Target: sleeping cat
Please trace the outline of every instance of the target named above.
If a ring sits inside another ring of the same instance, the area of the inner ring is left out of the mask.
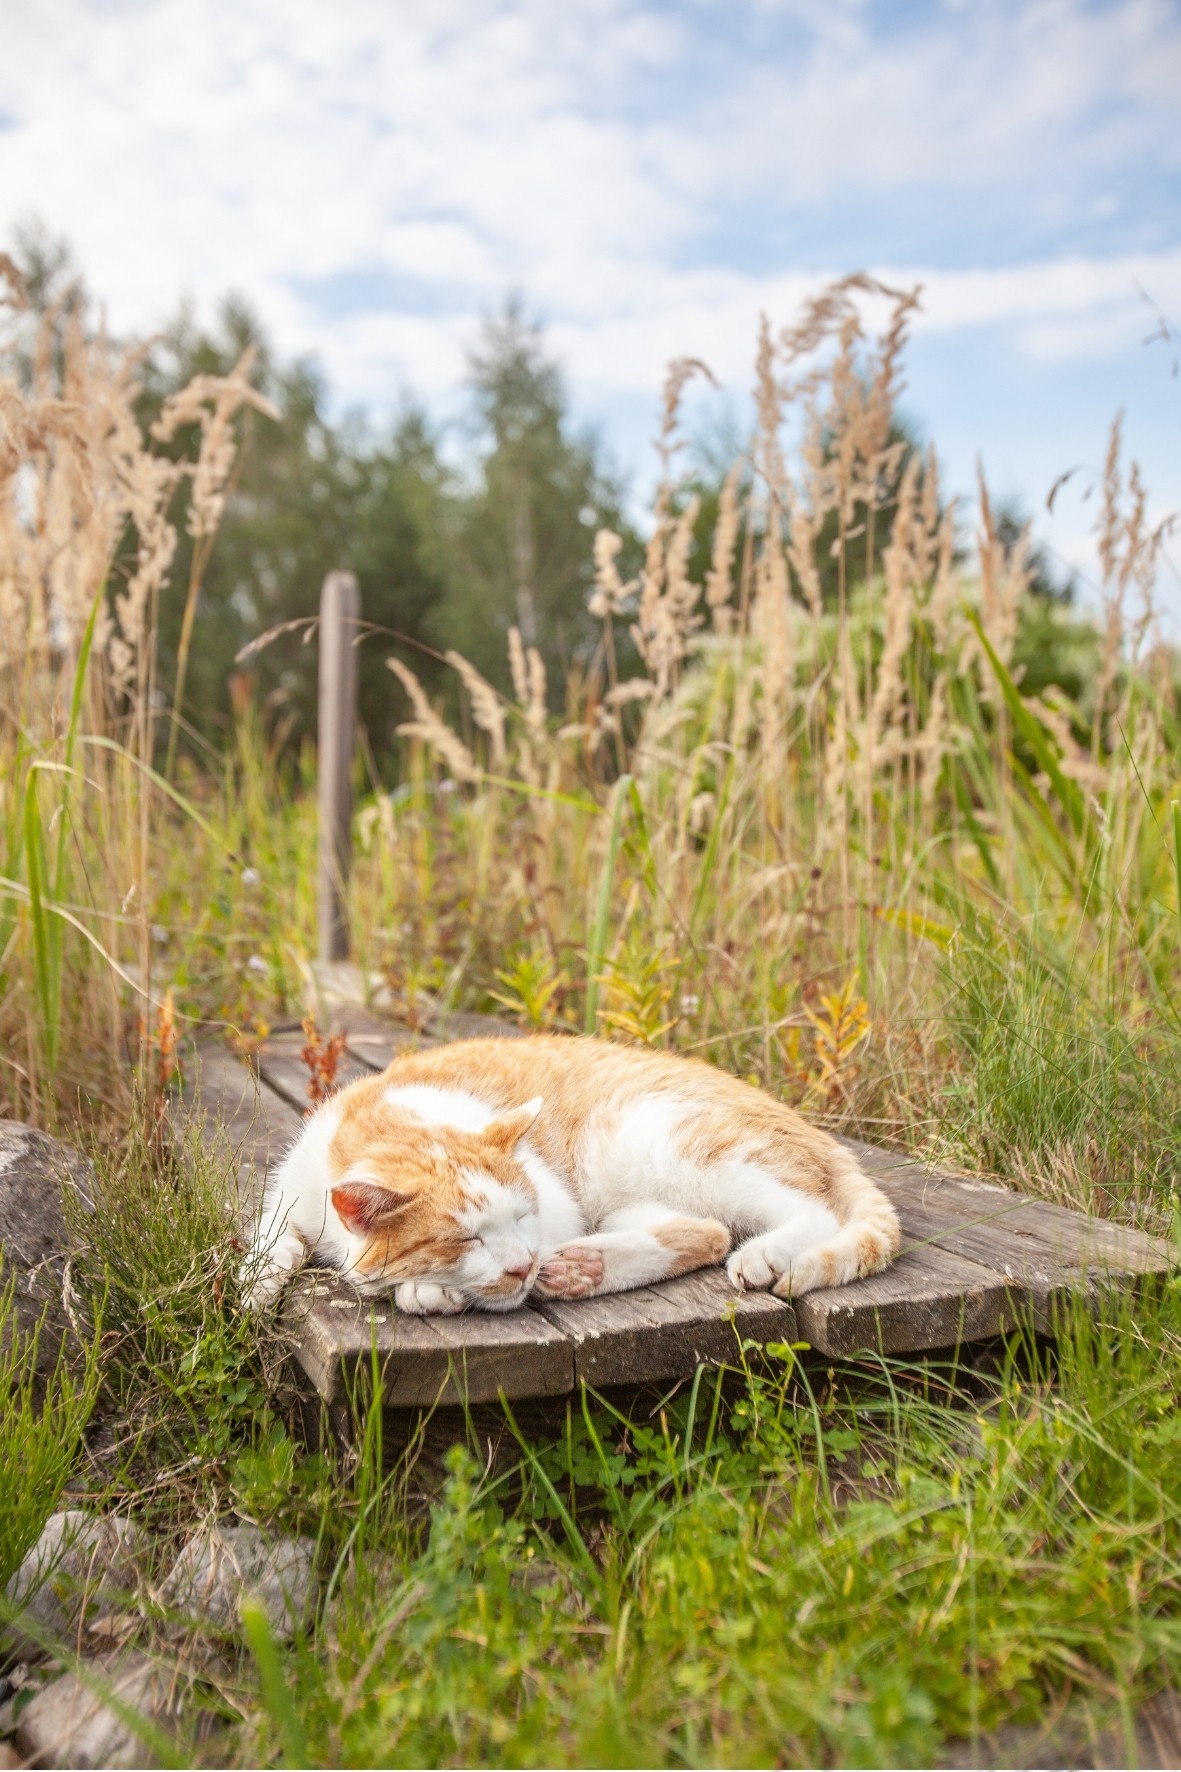
[[[363,1295],[393,1292],[398,1309],[416,1314],[514,1309],[533,1291],[551,1298],[573,1299],[626,1290],[724,1261],[733,1284],[789,1296],[859,1278],[886,1267],[899,1247],[899,1224],[891,1203],[840,1145],[773,1098],[700,1061],[591,1039],[540,1035],[522,1039],[476,1039],[398,1057],[383,1074],[350,1084],[319,1107],[266,1187],[261,1217],[246,1268],[247,1303],[268,1305],[309,1256],[338,1268]]]

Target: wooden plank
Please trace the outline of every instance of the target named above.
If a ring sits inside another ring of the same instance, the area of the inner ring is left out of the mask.
[[[381,1072],[400,1052],[433,1047],[441,1043],[432,1036],[387,1022],[375,1028],[363,1024],[358,1028],[350,1016],[345,1021],[348,1053],[370,1072]]]
[[[337,1069],[337,1086],[382,1072],[399,1051],[412,1050],[433,1043],[410,1031],[387,1023],[380,1025],[380,1033],[347,1034],[347,1043]],[[261,1077],[291,1106],[304,1110],[308,1106],[307,1089],[309,1073],[300,1056],[305,1040],[303,1032],[285,1032],[270,1035],[254,1055]]]
[[[1034,1322],[1035,1304],[1028,1289],[1008,1282],[990,1269],[940,1249],[906,1245],[886,1272],[840,1287],[815,1290],[794,1301],[800,1335],[822,1354],[838,1358],[871,1348],[885,1354],[920,1352],[1007,1333]]]
[[[394,1309],[392,1300],[361,1300],[335,1272],[309,1268],[293,1282],[279,1320],[297,1360],[327,1404],[347,1401],[352,1387],[370,1370],[375,1349],[386,1407],[492,1402],[502,1393],[510,1399],[565,1395],[574,1387],[573,1349],[563,1334],[529,1309],[499,1315],[472,1313],[456,1318],[406,1316]]]
[[[950,1252],[985,1266],[1029,1295],[1037,1328],[1052,1332],[1057,1311],[1073,1295],[1095,1299],[1113,1286],[1124,1286],[1143,1277],[1146,1270],[1140,1266],[1125,1267],[1117,1256],[1090,1245],[1080,1254],[1074,1243],[1066,1248],[1053,1235],[1013,1228],[1006,1216],[967,1218],[928,1206],[900,1193],[894,1197],[908,1242]]]
[[[1077,1273],[1107,1271],[1113,1276],[1167,1272],[1173,1263],[1168,1245],[1135,1229],[1081,1214],[1048,1202],[1033,1200],[993,1182],[921,1168],[890,1152],[852,1140],[843,1140],[903,1212],[908,1202],[981,1227],[980,1259],[990,1262],[995,1254],[1003,1273],[1006,1261],[1019,1263],[1023,1252],[1036,1251]],[[999,1239],[1011,1239],[1007,1253]]]
[[[449,1379],[455,1394],[444,1393],[442,1401],[465,1400],[476,1403],[495,1400],[502,1391],[508,1399],[566,1395],[576,1384],[573,1350],[568,1337],[529,1307],[509,1313],[492,1314],[473,1311],[457,1317],[429,1318],[450,1364]]]
[[[533,1297],[533,1308],[567,1336],[573,1345],[575,1378],[593,1387],[661,1382],[690,1375],[698,1364],[738,1364],[740,1341],[795,1340],[797,1321],[791,1305],[766,1293],[736,1293],[722,1269],[709,1269],[649,1287],[596,1299],[569,1302]]]
[[[257,1204],[268,1168],[283,1155],[300,1131],[302,1117],[283,1099],[259,1081],[251,1067],[217,1042],[198,1045],[185,1089],[185,1111],[202,1115],[210,1140],[221,1137],[236,1154],[236,1173],[240,1200],[251,1209]]]
[[[309,1073],[298,1053],[304,1037],[295,1035],[290,1043],[280,1040],[268,1040],[259,1049],[255,1056],[260,1076],[290,1109],[299,1113],[301,1118],[310,1105],[307,1093]],[[373,1074],[370,1068],[357,1060],[346,1049],[338,1062],[337,1085],[342,1086],[357,1079]]]

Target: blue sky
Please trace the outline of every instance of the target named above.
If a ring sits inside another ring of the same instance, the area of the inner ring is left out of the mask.
[[[231,286],[252,299],[283,350],[316,355],[340,407],[362,405],[379,419],[409,390],[440,417],[456,411],[466,355],[482,317],[516,287],[546,326],[580,419],[595,426],[640,493],[651,478],[649,440],[664,363],[678,353],[703,356],[727,388],[715,407],[742,422],[759,311],[781,324],[823,279],[860,267],[926,289],[910,357],[906,410],[942,452],[950,485],[970,495],[978,451],[997,490],[1040,512],[1054,476],[1075,462],[1098,462],[1114,410],[1126,407],[1126,440],[1142,460],[1157,516],[1181,504],[1181,390],[1165,350],[1141,344],[1152,323],[1137,282],[1181,324],[1181,7],[1166,0],[928,0],[921,4],[806,0],[201,0],[0,0],[0,237],[29,215],[68,237],[117,330],[151,328],[187,296],[204,315]],[[1091,571],[1090,508],[1071,496],[1038,525],[1064,557]],[[1165,574],[1160,587],[1181,621],[1181,583]]]

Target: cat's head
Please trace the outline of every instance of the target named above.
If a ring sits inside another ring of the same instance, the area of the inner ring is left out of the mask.
[[[520,1304],[532,1285],[539,1265],[539,1227],[536,1190],[518,1159],[517,1147],[542,1107],[539,1099],[501,1115],[478,1132],[424,1123],[411,1115],[393,1114],[368,1092],[346,1106],[328,1149],[332,1207],[352,1240],[349,1267],[350,1282],[366,1293],[386,1293],[400,1281],[428,1279],[448,1289],[460,1291],[485,1310],[509,1310]]]

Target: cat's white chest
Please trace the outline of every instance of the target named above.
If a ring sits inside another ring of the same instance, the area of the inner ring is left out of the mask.
[[[690,1211],[701,1210],[701,1170],[682,1155],[677,1134],[691,1110],[689,1104],[670,1095],[648,1094],[633,1101],[618,1112],[591,1112],[577,1145],[580,1192],[593,1220],[638,1201],[658,1201]]]

